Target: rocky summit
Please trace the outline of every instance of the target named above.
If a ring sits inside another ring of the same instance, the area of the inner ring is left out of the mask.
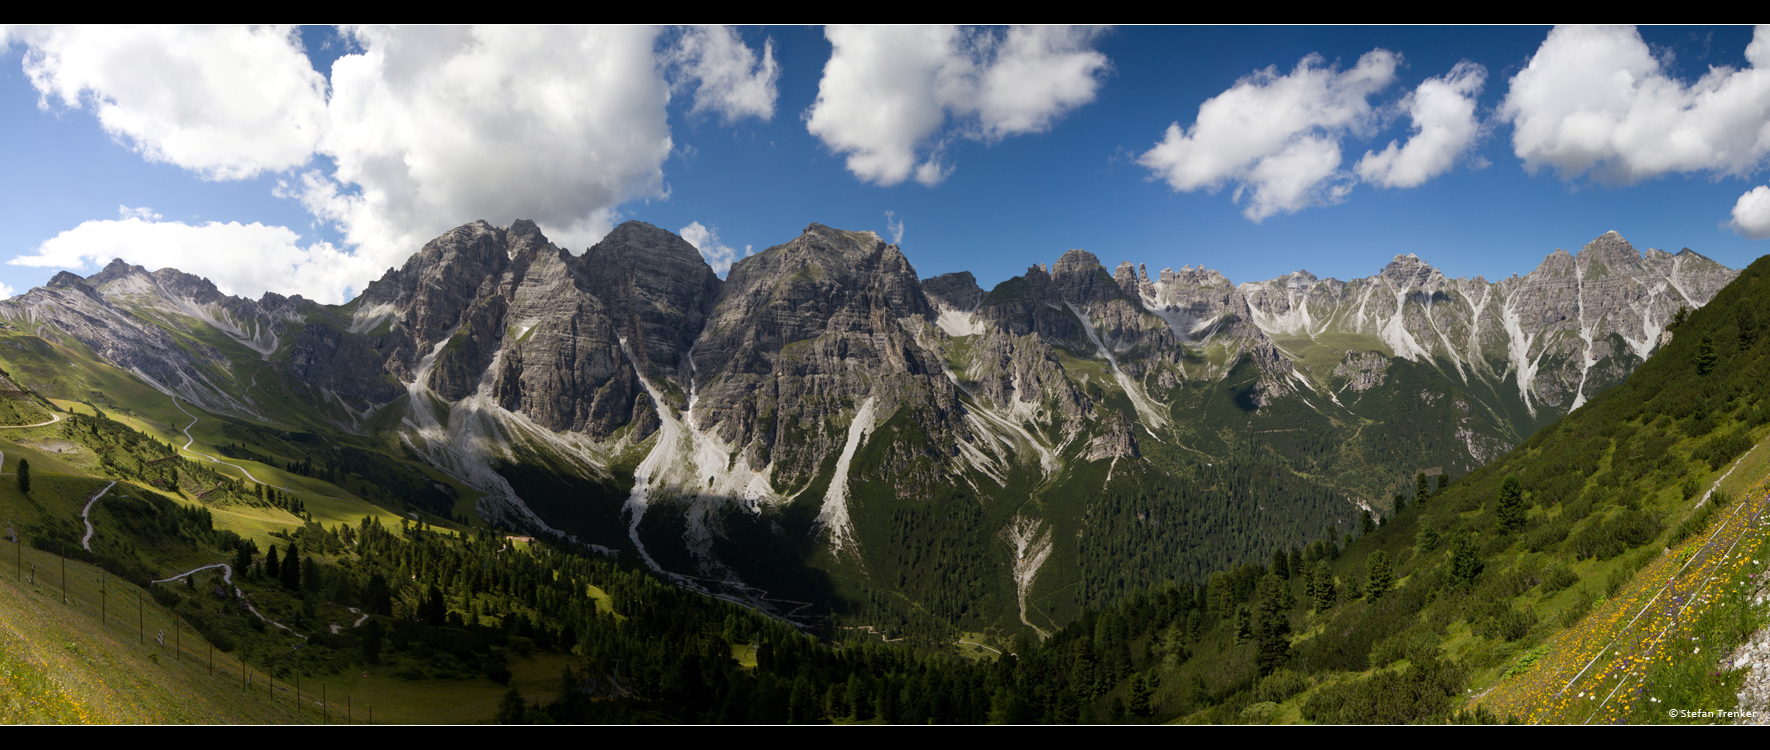
[[[898,632],[940,627],[1048,632],[1129,587],[1201,576],[1355,528],[1362,513],[1386,514],[1419,472],[1466,474],[1623,379],[1662,346],[1677,310],[1701,307],[1737,274],[1691,250],[1639,252],[1613,231],[1572,254],[1557,250],[1523,277],[1452,279],[1410,254],[1359,280],[1320,279],[1306,271],[1238,285],[1209,268],[1149,269],[1072,249],[986,291],[969,272],[920,279],[902,251],[873,234],[811,224],[798,237],[736,262],[723,282],[684,239],[643,222],[626,222],[579,255],[551,243],[531,221],[500,227],[476,221],[439,236],[341,307],[267,293],[256,301],[224,295],[204,278],[115,261],[89,278],[67,273],[0,306],[2,316],[37,346],[83,352],[151,389],[251,430],[315,436],[313,457],[349,478],[387,471],[434,472],[475,490],[478,517],[514,530],[561,535],[787,619],[826,618]],[[23,386],[81,399],[52,366],[10,363]],[[429,501],[389,494],[371,498],[401,511]]]

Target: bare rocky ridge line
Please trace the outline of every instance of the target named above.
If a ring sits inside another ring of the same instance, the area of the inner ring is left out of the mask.
[[[920,280],[901,250],[870,232],[848,232],[812,223],[798,237],[735,263],[722,282],[688,242],[652,225],[628,221],[579,256],[551,243],[531,221],[498,228],[481,221],[444,233],[341,307],[267,293],[257,302],[223,295],[210,282],[169,268],[151,272],[118,260],[86,279],[64,271],[47,285],[0,304],[0,316],[43,337],[85,348],[154,387],[217,414],[274,422],[300,419],[350,432],[387,430],[414,456],[485,494],[476,509],[488,521],[560,534],[531,505],[506,467],[538,460],[550,470],[606,485],[634,482],[600,542],[629,544],[653,569],[664,570],[640,539],[641,524],[679,525],[692,568],[667,573],[743,600],[754,590],[714,551],[729,518],[763,519],[765,512],[818,486],[823,543],[858,554],[864,543],[848,512],[855,485],[883,481],[902,499],[926,498],[960,483],[985,499],[1004,492],[1019,467],[1035,467],[1040,487],[1061,482],[1075,462],[1111,460],[1108,476],[1145,461],[1140,440],[1211,459],[1181,437],[1189,428],[1176,405],[1188,390],[1218,387],[1235,372],[1248,383],[1243,408],[1256,415],[1292,403],[1337,422],[1359,424],[1359,401],[1385,391],[1401,361],[1441,379],[1417,398],[1457,409],[1456,440],[1472,467],[1499,455],[1531,431],[1624,378],[1662,343],[1664,327],[1679,307],[1699,307],[1737,274],[1691,251],[1640,253],[1612,231],[1573,254],[1557,250],[1529,274],[1500,280],[1450,279],[1414,255],[1401,255],[1374,276],[1344,282],[1303,272],[1242,285],[1202,266],[1157,272],[1124,261],[1110,273],[1093,254],[1074,249],[986,292],[968,272]],[[1016,545],[1016,585],[1023,599],[1043,559],[1030,538]],[[311,405],[311,414],[271,414],[273,392]],[[616,476],[612,466],[643,451],[633,476]],[[251,365],[252,378],[235,377],[235,360]]]

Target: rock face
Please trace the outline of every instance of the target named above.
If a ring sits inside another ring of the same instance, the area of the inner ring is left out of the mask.
[[[925,295],[931,304],[949,309],[968,312],[976,309],[983,298],[984,292],[978,285],[972,273],[968,271],[947,274],[923,280],[921,284]]]
[[[1320,341],[1350,334],[1366,338],[1396,357],[1423,363],[1442,362],[1462,382],[1482,381],[1494,387],[1508,380],[1530,414],[1546,408],[1558,415],[1579,406],[1595,391],[1615,384],[1657,348],[1661,332],[1679,307],[1700,307],[1737,274],[1687,249],[1674,256],[1653,249],[1644,256],[1613,231],[1591,242],[1576,256],[1558,250],[1528,275],[1490,283],[1482,279],[1450,279],[1411,254],[1398,256],[1378,275],[1349,282],[1319,280],[1306,272],[1240,287],[1258,327],[1270,337],[1292,341]]]
[[[628,221],[578,257],[549,242],[531,221],[502,228],[474,221],[438,237],[341,307],[267,293],[257,301],[228,296],[201,277],[114,262],[87,279],[64,271],[45,286],[0,304],[0,316],[33,334],[82,346],[152,385],[212,411],[277,423],[372,434],[484,493],[478,509],[486,519],[541,531],[556,523],[718,593],[772,608],[750,577],[797,566],[883,565],[906,525],[975,524],[965,577],[1012,569],[1019,623],[1042,590],[1037,567],[1053,554],[1073,572],[1096,524],[1151,515],[1099,503],[1144,501],[1144,489],[1207,477],[1303,477],[1273,496],[1331,497],[1353,519],[1352,498],[1384,504],[1394,480],[1431,466],[1473,469],[1626,376],[1667,340],[1663,329],[1679,308],[1702,306],[1737,274],[1692,251],[1640,253],[1610,232],[1573,254],[1557,250],[1526,277],[1450,279],[1414,255],[1399,255],[1376,275],[1344,282],[1303,272],[1241,286],[1206,268],[1148,270],[1124,261],[1109,272],[1092,253],[1073,249],[985,292],[968,271],[920,280],[901,251],[872,234],[810,224],[799,237],[737,262],[722,282],[691,244],[655,226]],[[994,533],[1008,520],[1023,532],[1010,560]],[[732,550],[753,531],[787,551]],[[1025,555],[1038,529],[1049,535],[1039,555]]]
[[[1363,352],[1349,351],[1338,366],[1333,371],[1333,375],[1346,381],[1344,387],[1360,393],[1383,384],[1390,359],[1378,351],[1367,351]]]
[[[912,330],[936,317],[911,267],[898,249],[870,233],[844,232],[813,223],[796,239],[734,263],[716,306],[694,350],[697,423],[738,449],[751,467],[773,466],[776,480],[790,486],[808,481],[822,460],[843,442],[846,419],[866,398],[875,398],[875,413],[888,416],[905,407],[928,436],[927,454],[946,453],[961,436],[956,388],[943,375],[939,358],[919,345]]]
[[[684,239],[649,224],[633,221],[619,226],[578,260],[578,269],[588,291],[605,302],[619,334],[633,344],[643,372],[655,381],[666,379],[685,384],[691,379],[687,356],[719,297],[721,282],[699,252]],[[677,408],[686,408],[686,402],[672,403]]]

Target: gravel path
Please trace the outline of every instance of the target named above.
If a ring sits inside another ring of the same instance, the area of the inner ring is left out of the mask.
[[[85,525],[85,534],[82,539],[82,548],[90,552],[90,540],[94,533],[94,529],[89,518],[89,514],[92,506],[110,490],[117,483],[113,481],[91,498],[82,511],[81,518]]]

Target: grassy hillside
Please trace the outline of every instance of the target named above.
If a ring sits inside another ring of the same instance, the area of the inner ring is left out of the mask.
[[[1718,661],[1770,618],[1748,599],[1764,583],[1766,482],[1770,475],[1770,350],[1756,316],[1770,305],[1770,258],[1754,264],[1712,302],[1676,327],[1673,342],[1625,383],[1545,429],[1507,456],[1441,489],[1429,482],[1387,519],[1369,518],[1362,533],[1340,542],[1322,541],[1215,574],[1204,586],[1162,586],[1138,592],[1067,628],[1034,651],[1030,695],[1067,696],[1034,711],[1051,720],[1099,718],[1223,722],[1427,722],[1448,720],[1612,723],[1670,720],[1666,707],[1727,708],[1744,674]]]

